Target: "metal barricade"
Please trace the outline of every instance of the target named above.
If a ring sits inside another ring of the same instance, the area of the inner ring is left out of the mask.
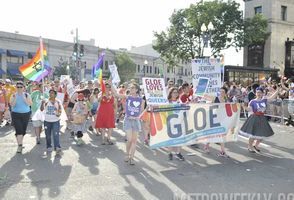
[[[294,126],[294,100],[284,99],[282,103],[282,123],[286,125],[290,125]]]
[[[294,104],[294,100],[284,99],[285,100],[277,99],[276,100],[268,101],[267,103],[267,107],[265,115],[266,116],[268,117],[269,121],[281,123],[282,124],[291,125],[292,122],[294,118],[293,119]]]
[[[273,100],[269,100],[267,101],[267,105],[266,109],[265,116],[267,116],[268,120],[274,122],[283,123],[283,101],[280,99],[277,99]]]

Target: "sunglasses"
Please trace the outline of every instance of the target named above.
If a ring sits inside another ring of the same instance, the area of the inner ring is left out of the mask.
[[[80,99],[77,101],[83,101],[85,100],[80,100]]]
[[[17,86],[17,88],[23,88],[23,86]]]

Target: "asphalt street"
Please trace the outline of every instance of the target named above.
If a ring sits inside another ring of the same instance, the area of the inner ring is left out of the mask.
[[[40,146],[35,144],[35,138],[30,127],[27,135],[25,136],[23,154],[16,154],[16,143],[13,129],[8,126],[0,128],[0,199],[105,199],[132,199],[136,200],[145,199],[188,199],[195,194],[226,194],[246,193],[250,194],[260,193],[273,195],[272,199],[281,194],[294,194],[294,128],[277,124],[271,124],[275,132],[274,136],[263,142],[261,146],[262,152],[253,154],[247,151],[247,140],[242,138],[237,142],[226,143],[226,151],[231,158],[217,157],[219,146],[212,143],[210,154],[206,154],[202,149],[203,145],[198,148],[184,147],[183,151],[186,161],[175,160],[169,161],[166,149],[152,150],[143,144],[143,136],[140,135],[135,161],[135,167],[124,162],[125,143],[124,132],[119,129],[115,129],[113,136],[116,145],[101,145],[101,136],[97,136],[89,131],[84,135],[85,145],[77,146],[75,142],[65,130],[65,126],[62,126],[61,141],[63,152],[60,158],[53,152],[47,155],[45,149],[45,140],[43,132]]]

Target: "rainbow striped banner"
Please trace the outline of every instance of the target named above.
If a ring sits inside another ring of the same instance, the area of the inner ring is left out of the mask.
[[[93,64],[92,71],[92,77],[94,78],[98,78],[99,83],[101,88],[102,94],[105,94],[105,90],[106,90],[102,75],[103,75],[102,70],[103,62],[105,54],[106,53],[102,53],[99,57],[97,62],[94,66]]]
[[[50,73],[52,70],[49,64],[47,53],[47,52],[44,47],[42,53],[41,50],[43,48],[38,48],[36,55],[28,62],[25,64],[19,67],[19,70],[24,77],[29,80],[34,81],[40,82],[43,78],[50,74]],[[42,67],[42,63],[43,61],[43,65]],[[43,60],[42,58],[43,55]]]

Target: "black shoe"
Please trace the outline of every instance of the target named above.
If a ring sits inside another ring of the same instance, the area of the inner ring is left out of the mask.
[[[93,131],[94,130],[92,126],[90,126],[89,129],[89,131]]]
[[[120,119],[118,119],[120,118],[116,119],[116,123],[119,123]]]
[[[72,135],[69,137],[74,138],[75,136],[75,134],[73,130],[70,134]]]
[[[11,124],[8,122],[6,122],[5,126],[9,126]]]
[[[168,158],[169,156],[169,160],[173,160],[173,154],[171,153],[169,153]]]
[[[192,144],[191,147],[195,148],[199,148],[198,144]]]
[[[184,158],[181,153],[177,153],[176,156],[179,160],[184,161]]]
[[[256,150],[254,151],[260,152],[262,151],[255,146],[252,147]]]

